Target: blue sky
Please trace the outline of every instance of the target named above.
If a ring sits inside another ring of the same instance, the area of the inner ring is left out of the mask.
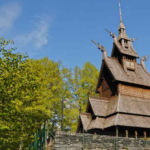
[[[100,43],[105,46],[109,55],[111,54],[112,48],[112,39],[105,30],[105,28],[113,32],[118,36],[119,16],[118,0],[4,0],[6,1],[0,0],[0,34],[8,39],[14,39],[15,45],[18,49],[17,51],[22,52],[27,52],[30,57],[37,59],[45,57],[57,61],[61,61],[67,67],[72,68],[77,65],[81,67],[84,63],[88,61],[95,65],[99,69],[101,64],[102,56],[101,52],[97,50],[96,46],[90,41],[92,39]],[[138,40],[134,42],[134,47],[140,56],[144,56],[150,54],[150,10],[149,8],[150,4],[149,0],[127,0],[121,0],[122,9],[123,21],[126,27],[128,36],[131,38],[138,37]],[[148,69],[150,72],[150,58],[146,63]]]

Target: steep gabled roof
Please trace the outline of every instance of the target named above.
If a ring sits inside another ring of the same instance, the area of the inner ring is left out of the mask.
[[[107,114],[108,101],[106,99],[93,97],[89,97],[89,102],[95,116],[104,116],[104,118]]]
[[[124,70],[120,64],[117,59],[108,58],[106,61],[108,67],[112,74],[115,79],[115,80],[124,82],[131,83],[139,85],[147,86],[150,87],[150,78],[149,74],[145,71],[141,65],[138,64],[136,65],[137,69],[136,67],[136,72],[128,70],[127,71],[129,75],[126,74]]]
[[[112,52],[112,57],[115,50],[117,50],[122,54],[131,56],[139,58],[138,54],[136,52],[133,48],[132,46],[127,49],[123,48],[117,39],[114,39],[113,47]],[[119,35],[119,39],[120,38],[122,38],[120,36],[123,36],[123,33]]]
[[[99,88],[101,82],[100,82],[103,71],[104,66],[107,67],[107,68],[112,76],[113,76],[114,80],[117,81],[128,83],[144,86],[150,87],[150,75],[146,72],[142,66],[143,65],[138,64],[134,67],[136,67],[136,73],[135,71],[127,70],[127,73],[126,73],[121,65],[118,60],[118,59],[110,57],[109,57],[102,62],[102,67],[100,73],[98,82],[96,90],[96,92],[98,92],[98,88]]]
[[[107,64],[105,60],[102,60],[102,63],[100,71],[98,80],[96,90],[97,93],[98,91],[99,86],[100,88],[101,81],[103,80],[103,76],[102,78],[104,68],[106,68],[106,66],[111,75],[113,78],[113,76],[110,70],[109,71],[109,66],[108,68]],[[114,79],[115,81],[115,78]]]
[[[125,31],[126,29],[122,21],[121,21],[119,25],[119,29],[118,30],[120,31],[119,34],[118,39],[117,37],[118,41],[122,39],[124,39],[130,41],[129,37],[128,37],[126,33],[127,32],[122,32],[121,33],[121,29],[125,29],[123,30]]]

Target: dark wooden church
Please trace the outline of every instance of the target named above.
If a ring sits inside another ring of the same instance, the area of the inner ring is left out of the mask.
[[[119,34],[117,38],[113,33],[108,31],[113,39],[113,45],[111,57],[108,57],[106,50],[103,46],[97,44],[98,48],[103,52],[103,58],[96,90],[96,91],[101,96],[97,97],[89,97],[87,106],[86,113],[81,113],[78,125],[78,132],[85,132],[94,134],[128,136],[134,136],[138,137],[143,136],[143,137],[150,136],[150,75],[146,69],[144,61],[146,61],[147,57],[142,57],[140,65],[136,62],[139,57],[132,45],[135,39],[131,39],[127,36],[125,27],[122,21],[121,10],[120,6],[120,17]]]

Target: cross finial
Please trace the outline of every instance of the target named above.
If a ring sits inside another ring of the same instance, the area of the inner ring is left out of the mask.
[[[120,18],[120,22],[122,22],[122,18],[121,7],[121,0],[119,0],[119,6]]]

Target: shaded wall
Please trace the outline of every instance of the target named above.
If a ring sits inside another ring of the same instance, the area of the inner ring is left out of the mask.
[[[83,142],[84,144],[84,150],[150,150],[150,139],[145,139],[125,138],[118,138],[110,136],[105,136],[88,134],[84,134],[84,136],[83,138],[83,134],[77,133],[70,133],[60,132],[56,132],[55,142],[53,150],[81,150],[83,147]]]

